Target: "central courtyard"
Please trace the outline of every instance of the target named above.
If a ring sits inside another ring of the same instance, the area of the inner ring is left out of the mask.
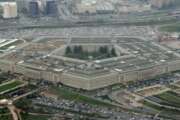
[[[77,46],[68,46],[66,47],[64,56],[67,57],[80,59],[85,60],[93,60],[104,59],[108,58],[117,57],[117,53],[115,48],[113,47],[115,46],[86,46],[88,45],[84,46],[79,45]]]

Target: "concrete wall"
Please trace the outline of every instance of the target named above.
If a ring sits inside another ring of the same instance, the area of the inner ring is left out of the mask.
[[[91,79],[90,82],[90,90],[96,89],[104,87],[118,83],[119,83],[118,77],[118,73],[110,73],[110,74],[99,76]]]
[[[138,80],[140,80],[149,79],[154,77],[158,75],[166,73],[166,70],[167,66],[166,65],[163,65],[159,66],[154,66],[148,69],[146,69],[138,71]]]
[[[90,89],[90,85],[89,87],[90,83],[89,84],[90,81],[91,80],[83,77],[80,77],[76,75],[73,75],[69,73],[63,73],[61,79],[62,77],[61,82],[62,83],[64,84],[72,87],[85,89],[89,90]]]
[[[24,66],[18,65],[16,65],[16,68],[14,72],[16,73],[20,73],[28,77],[36,79],[41,79],[41,71],[36,69],[32,69]]]
[[[122,73],[119,75],[122,76],[122,74],[124,79],[119,81],[121,82],[119,83],[129,82],[130,81],[134,81],[138,80],[138,71],[128,71],[130,72]],[[121,76],[121,78],[122,78],[122,77]]]

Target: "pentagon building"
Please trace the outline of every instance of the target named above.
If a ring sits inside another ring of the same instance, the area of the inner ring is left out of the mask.
[[[62,38],[58,37],[54,38],[46,37],[42,37],[32,41],[28,41],[17,46],[15,49],[1,53],[0,54],[0,68],[4,71],[9,71],[13,73],[18,73],[23,75],[29,78],[38,79],[48,80],[55,83],[61,83],[70,87],[79,88],[87,90],[92,90],[105,87],[111,85],[121,83],[125,83],[131,81],[135,81],[139,80],[150,79],[156,76],[174,71],[180,70],[180,55],[161,45],[155,42],[143,40],[139,38],[119,37],[114,37],[113,39],[109,37],[90,37],[86,38],[84,37]],[[67,46],[73,47],[78,45],[83,47],[86,51],[90,51],[94,50],[99,49],[100,46],[108,46],[108,48],[115,48],[117,56],[110,57],[104,58],[99,59],[98,56],[96,59],[91,57],[88,59],[71,58],[64,55]]]

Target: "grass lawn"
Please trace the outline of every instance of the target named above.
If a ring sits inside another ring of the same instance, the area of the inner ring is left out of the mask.
[[[0,120],[12,120],[12,117],[9,110],[6,108],[0,108]]]
[[[144,106],[151,108],[155,110],[159,111],[159,116],[164,117],[162,118],[167,118],[173,120],[179,120],[179,117],[180,111],[178,111],[174,110],[161,107],[158,106],[147,101],[146,101],[141,102],[145,105]],[[157,114],[156,112],[155,114]]]
[[[157,95],[154,96],[164,101],[164,102],[160,104],[162,104],[171,106],[178,107],[180,108],[180,96],[177,96],[179,95],[171,91],[170,91]]]
[[[90,97],[82,95],[76,92],[71,91],[64,88],[55,87],[51,87],[51,88],[50,90],[56,94],[60,95],[58,96],[63,98],[65,99],[78,101],[91,104],[96,105],[104,106],[108,107],[112,107],[114,106],[110,104],[99,100],[94,99]]]
[[[169,85],[167,86],[173,90],[175,90],[180,89],[180,87],[173,85]]]
[[[178,110],[168,108],[161,106],[159,106],[150,102],[146,100],[142,100],[144,101],[139,101],[145,106],[151,108],[160,112],[160,115],[158,115],[164,117],[174,120],[179,120],[180,111]],[[162,100],[163,101],[165,101],[159,104],[163,105],[167,105],[171,106],[178,107],[180,106],[180,96],[179,96],[175,93],[171,91],[167,91],[167,92],[157,95],[154,96]]]
[[[12,120],[12,116],[10,115],[1,115],[0,113],[0,120]]]
[[[62,111],[66,113],[71,113],[75,114],[84,115],[89,117],[93,117],[94,115],[94,117],[105,118],[105,116],[102,116],[98,113],[92,113],[80,112],[69,109],[63,109],[50,106],[43,105],[37,104],[36,105],[36,106],[46,109],[48,109],[48,111],[54,110],[58,111],[57,110],[62,112]]]
[[[161,111],[163,108],[151,103],[147,101],[144,100],[140,102],[144,104],[143,105],[147,106],[148,107],[152,108],[156,110]]]
[[[0,88],[0,93],[10,89],[16,88],[18,86],[24,84],[20,81],[12,81],[14,82],[10,82],[6,84],[6,82],[3,86],[1,83]]]
[[[10,111],[6,108],[0,108],[0,116],[1,114],[10,113]]]
[[[164,26],[162,26],[158,29],[161,31],[170,32],[180,32],[180,22],[176,22],[176,23],[169,24]]]
[[[154,104],[144,100],[143,102],[142,100],[143,105],[150,108],[163,112],[164,115],[179,115],[180,113],[180,111],[175,110],[162,107],[158,106]]]
[[[12,43],[6,45],[2,47],[0,47],[0,50],[6,50],[10,47],[12,46],[16,46],[24,42],[20,40],[19,40],[17,41],[16,41]]]
[[[117,85],[112,85],[111,87],[113,92],[114,91],[124,89],[126,88],[126,86],[122,84],[115,84]]]
[[[51,117],[50,116],[44,115],[35,115],[25,114],[21,114],[22,120],[47,120]]]

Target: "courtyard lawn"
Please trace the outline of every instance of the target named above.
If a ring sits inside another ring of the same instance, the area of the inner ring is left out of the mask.
[[[19,81],[15,80],[17,81],[13,81],[8,83],[4,83],[0,85],[0,93],[4,92],[11,89],[14,89],[19,86],[23,84],[23,82]]]

